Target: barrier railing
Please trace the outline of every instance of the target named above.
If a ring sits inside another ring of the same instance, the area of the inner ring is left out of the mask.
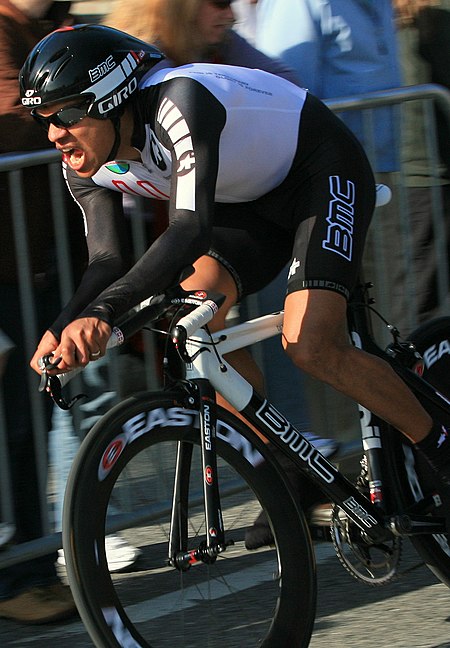
[[[440,188],[441,176],[434,108],[438,108],[447,121],[450,133],[450,92],[444,87],[434,84],[424,84],[392,90],[378,91],[357,96],[325,101],[329,108],[338,114],[350,111],[361,111],[367,126],[372,111],[380,107],[399,107],[404,108],[411,102],[420,102],[423,115],[423,127],[422,132],[426,139],[429,168],[429,183],[433,207],[430,217],[432,224],[436,264],[436,280],[439,304],[448,305],[449,291],[448,228],[449,214],[445,214]],[[407,244],[403,250],[405,261],[405,275],[410,279],[405,281],[404,288],[407,297],[406,302],[408,310],[406,324],[409,333],[421,323],[418,313],[418,307],[415,301],[413,274],[412,269],[413,262]],[[402,230],[405,234],[405,243],[409,229],[407,199],[405,191],[404,164],[400,154],[399,181],[398,185],[400,208],[398,212]],[[371,278],[377,286],[387,282],[383,273],[384,263],[377,266],[375,276]],[[400,115],[398,139],[401,145],[403,137],[402,131],[404,121]],[[368,149],[375,148],[376,133],[372,131]],[[381,297],[383,311],[389,313],[391,309],[389,303]],[[372,230],[376,233],[376,221]],[[447,170],[447,181],[450,170]]]
[[[33,290],[29,276],[26,224],[24,217],[24,190],[21,174],[23,168],[42,164],[47,165],[52,188],[49,209],[52,215],[57,239],[57,260],[61,301],[65,302],[72,292],[73,282],[70,271],[70,243],[64,218],[58,217],[65,210],[63,197],[66,190],[60,168],[60,154],[56,151],[45,151],[0,155],[0,173],[7,173],[13,215],[15,242],[18,261],[18,280],[27,355],[32,356],[37,340],[37,329]],[[42,409],[42,395],[37,392],[37,377],[30,372],[29,382],[33,425],[38,469],[40,498],[44,515],[43,525],[44,535],[38,539],[0,550],[0,568],[54,551],[61,546],[61,535],[51,522],[49,513],[55,505],[52,490],[52,465],[48,481],[46,430]],[[403,106],[412,100],[423,104],[424,128],[430,141],[428,147],[430,177],[439,177],[439,163],[434,110],[437,105],[450,122],[450,92],[438,86],[426,85],[391,90],[327,101],[330,108],[337,113],[348,111],[370,112],[378,107]],[[439,306],[444,310],[448,307],[449,289],[448,222],[450,215],[445,213],[439,183],[431,186],[433,196],[431,220],[433,224]],[[9,478],[6,423],[3,414],[2,384],[0,378],[0,522],[13,523],[12,488]],[[284,357],[281,351],[270,350],[270,368],[263,347],[254,350],[265,371],[268,390],[273,400],[280,403],[288,390],[285,384],[280,385],[280,366],[275,357]],[[401,166],[398,175],[400,233],[403,233],[397,243],[398,254],[405,258],[406,276],[413,271],[414,261],[409,253],[408,224],[408,206],[403,194],[406,189]],[[251,314],[279,306],[280,297],[283,293],[283,277],[280,284],[276,282],[259,295],[248,299],[246,305]],[[383,223],[375,216],[372,227],[381,257],[373,264],[376,276],[369,279],[384,286],[389,294],[389,282],[385,274],[385,264],[382,257]],[[145,216],[137,204],[131,226],[136,258],[145,248]],[[154,349],[151,335],[146,341],[146,382],[151,389],[158,383],[153,370]],[[404,287],[410,310],[407,315],[408,326],[414,328],[419,319],[414,299],[414,284],[407,281]],[[112,401],[120,391],[117,385],[117,372],[110,368],[104,393],[111,394]],[[281,403],[288,417],[295,422],[298,397],[297,393]],[[83,427],[92,424],[92,413],[87,407],[82,413],[78,412],[76,426]],[[290,385],[301,386],[289,365],[283,365],[282,371]],[[389,300],[380,304],[380,310],[389,317]],[[113,355],[110,361],[117,370],[117,358]],[[372,122],[368,114],[366,123]]]

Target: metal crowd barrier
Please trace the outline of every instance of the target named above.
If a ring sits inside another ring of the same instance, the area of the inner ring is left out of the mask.
[[[428,159],[431,199],[433,208],[430,217],[432,221],[437,277],[436,277],[438,301],[442,309],[450,307],[449,296],[448,221],[450,214],[445,214],[440,185],[440,163],[438,147],[435,108],[439,108],[442,114],[446,118],[450,133],[450,92],[444,87],[434,84],[427,84],[406,87],[396,90],[379,91],[358,96],[326,101],[328,107],[338,114],[351,111],[363,111],[363,126],[368,135],[367,152],[370,160],[376,147],[376,132],[370,127],[374,109],[381,107],[390,107],[394,110],[398,109],[398,131],[395,138],[401,144],[404,136],[403,129],[405,113],[400,111],[408,110],[410,102],[420,102],[423,116],[423,131]],[[405,279],[404,286],[406,311],[404,321],[405,332],[409,333],[422,323],[415,298],[415,287],[413,277],[413,262],[407,240],[410,227],[408,221],[409,213],[406,192],[404,163],[400,156],[400,163],[396,185],[393,189],[398,191],[398,213],[400,228],[404,238],[400,243],[404,261]],[[389,279],[384,272],[385,263],[381,258],[379,263],[374,266],[374,276],[370,278],[377,286],[389,285]],[[379,295],[381,311],[391,315],[392,305],[388,299],[389,289]],[[383,248],[376,213],[370,234],[374,235],[375,243],[381,252]],[[448,183],[450,170],[446,169]],[[439,306],[435,313],[439,314]]]
[[[50,198],[50,209],[54,222],[58,256],[57,261],[60,280],[61,301],[65,303],[72,292],[73,284],[69,268],[70,245],[64,219],[56,217],[63,209],[63,194],[66,190],[61,174],[59,153],[51,150],[39,152],[0,155],[0,173],[7,173],[12,203],[22,313],[22,323],[26,331],[26,351],[29,358],[33,354],[37,340],[36,316],[33,305],[33,288],[29,280],[24,211],[24,188],[22,184],[21,169],[46,163],[53,188]],[[336,100],[326,101],[330,108],[337,113],[344,111],[363,111],[366,128],[370,128],[372,111],[379,106],[403,106],[412,101],[422,102],[428,143],[430,175],[437,175],[438,160],[434,106],[438,105],[450,120],[450,92],[436,85],[424,85],[390,90]],[[36,445],[40,497],[45,513],[43,522],[44,534],[42,538],[0,550],[0,568],[54,551],[61,546],[61,534],[52,527],[49,511],[52,507],[51,476],[47,482],[46,430],[42,413],[42,395],[37,392],[36,377],[30,375],[31,404]],[[299,398],[297,391],[302,389],[302,380],[287,363],[276,341],[277,348],[271,346],[269,354],[262,345],[253,350],[265,373],[268,391],[273,399],[293,422],[298,420]],[[449,214],[444,212],[438,184],[433,189],[433,223],[438,275],[439,304],[443,312],[448,308],[449,286],[449,268],[447,231]],[[13,507],[11,502],[14,485],[10,484],[1,380],[0,378],[0,523],[14,523]],[[258,296],[248,298],[243,306],[247,314],[253,315],[273,307],[278,308],[283,294],[284,278],[280,278]],[[145,250],[145,217],[138,202],[131,222],[133,244],[136,258]],[[145,357],[146,384],[153,389],[157,381],[153,373],[155,351],[151,337],[146,341]],[[401,231],[408,233],[408,213],[406,201],[402,199],[402,168],[398,177]],[[413,329],[418,320],[414,302],[414,285],[406,283],[405,288],[411,307],[407,315],[409,324]],[[108,391],[116,396],[119,392],[117,385],[117,359],[113,355],[110,361],[112,368],[108,375]],[[405,260],[407,276],[413,260],[408,252],[408,238],[406,234],[398,242],[398,252]],[[380,259],[374,265],[376,275],[373,279],[389,289],[380,247]],[[375,216],[372,228],[376,240],[382,241],[381,221]],[[82,428],[91,423],[88,410],[75,423]],[[389,310],[388,301],[379,308]],[[292,395],[285,398],[289,390]]]

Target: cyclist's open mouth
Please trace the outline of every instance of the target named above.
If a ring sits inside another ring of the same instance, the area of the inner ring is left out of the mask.
[[[75,171],[79,170],[82,166],[84,162],[84,154],[82,150],[77,148],[73,148],[69,150],[64,150],[62,153],[62,160],[66,163]]]

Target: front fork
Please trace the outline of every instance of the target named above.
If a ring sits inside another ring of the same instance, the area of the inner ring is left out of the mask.
[[[189,569],[193,564],[201,562],[208,563],[214,562],[219,554],[223,552],[230,543],[225,542],[223,523],[218,484],[218,476],[216,446],[216,425],[217,419],[215,391],[207,379],[195,379],[186,384],[188,391],[187,401],[190,407],[199,412],[199,418],[201,449],[201,466],[203,489],[206,538],[193,548],[188,549],[188,527],[189,481],[191,468],[193,444],[183,441],[178,442],[170,532],[169,537],[169,564],[182,571]]]

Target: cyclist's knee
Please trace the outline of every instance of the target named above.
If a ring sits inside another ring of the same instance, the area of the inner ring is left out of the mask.
[[[283,329],[283,345],[287,354],[295,365],[307,373],[326,382],[330,373],[338,375],[340,370],[340,363],[349,344],[346,320],[346,301],[342,296],[331,291],[311,290],[290,293],[287,297],[285,303],[285,317]]]
[[[289,343],[284,345],[284,349],[286,353],[295,366],[307,373],[314,375],[314,371],[319,371],[323,361],[322,355],[319,349],[313,347],[315,346],[302,341],[297,343]]]
[[[300,369],[306,373],[320,380],[328,382],[330,376],[339,373],[339,368],[342,362],[343,353],[345,353],[345,348],[329,339],[325,339],[320,336],[308,336],[308,339],[302,337],[297,343],[285,343],[284,346],[285,351],[292,362]]]

